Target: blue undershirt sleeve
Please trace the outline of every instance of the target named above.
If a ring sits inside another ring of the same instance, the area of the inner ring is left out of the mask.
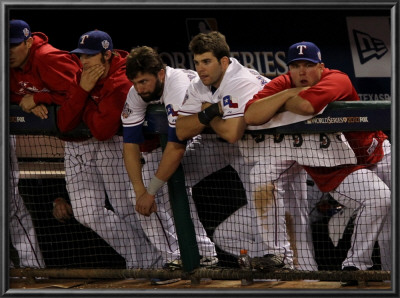
[[[144,142],[144,137],[142,129],[142,124],[140,125],[129,127],[123,127],[123,142],[126,143],[134,143],[139,144]]]
[[[170,127],[169,125],[168,130],[168,140],[169,142],[173,142],[181,144],[186,144],[187,141],[185,140],[183,141],[179,140],[176,134],[176,130],[175,127]]]

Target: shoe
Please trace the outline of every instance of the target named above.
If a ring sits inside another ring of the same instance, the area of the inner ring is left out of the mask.
[[[340,282],[342,287],[357,286],[358,286],[358,281],[356,280],[341,280]],[[342,271],[358,271],[359,269],[357,267],[353,266],[349,266],[347,267],[343,267]]]
[[[156,278],[152,278],[151,281],[151,285],[163,285],[175,283],[181,280],[180,278],[172,279],[166,279]]]
[[[285,265],[282,257],[278,255],[271,254],[267,254],[262,257],[255,257],[251,259],[251,263],[253,268],[255,269],[264,270],[271,270],[285,267]]]
[[[163,269],[173,270],[178,269],[182,269],[182,261],[179,259],[175,259],[177,260],[174,260],[170,262],[168,262],[163,265]]]
[[[212,267],[218,264],[219,260],[216,256],[212,256],[210,257],[201,257],[200,262],[200,266],[203,267]]]

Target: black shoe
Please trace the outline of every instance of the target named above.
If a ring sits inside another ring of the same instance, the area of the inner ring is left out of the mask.
[[[182,264],[181,260],[177,259],[166,263],[163,265],[163,269],[173,270],[178,269],[182,269]]]
[[[204,257],[200,256],[200,266],[208,268],[217,266],[217,265],[219,261],[217,257],[216,256],[208,257]]]
[[[181,280],[180,278],[172,279],[153,278],[151,280],[151,285],[164,285],[168,284],[175,283]]]
[[[340,282],[342,287],[358,286],[358,281],[356,280],[341,280]],[[345,267],[341,270],[344,271],[356,271],[360,270],[358,268],[353,266],[348,266],[350,267]]]
[[[271,254],[267,254],[262,257],[255,257],[251,259],[252,266],[254,269],[265,270],[272,270],[280,268],[283,268],[285,265],[282,257],[277,255]]]

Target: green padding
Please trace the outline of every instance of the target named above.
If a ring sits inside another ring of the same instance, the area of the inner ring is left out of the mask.
[[[186,272],[190,272],[199,267],[200,263],[200,257],[196,239],[194,226],[190,214],[190,210],[186,191],[185,180],[182,166],[181,164],[170,178],[168,182],[169,191],[171,208],[172,208],[177,236],[180,250],[183,269]],[[160,135],[161,143],[163,149],[165,148],[167,141],[167,136],[163,134],[164,135]]]
[[[328,105],[325,111],[335,110],[340,109],[389,109],[390,111],[391,105],[391,101],[335,101],[337,102],[333,102]]]

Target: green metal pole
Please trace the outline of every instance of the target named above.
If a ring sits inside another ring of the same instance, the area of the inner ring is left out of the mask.
[[[185,179],[182,165],[180,164],[176,171],[169,179],[168,184],[171,208],[172,208],[181,256],[182,263],[184,271],[188,272],[192,271],[200,266],[200,258],[194,226],[190,215],[190,211],[185,183]],[[160,134],[161,144],[164,151],[167,141],[167,136],[164,134]]]

